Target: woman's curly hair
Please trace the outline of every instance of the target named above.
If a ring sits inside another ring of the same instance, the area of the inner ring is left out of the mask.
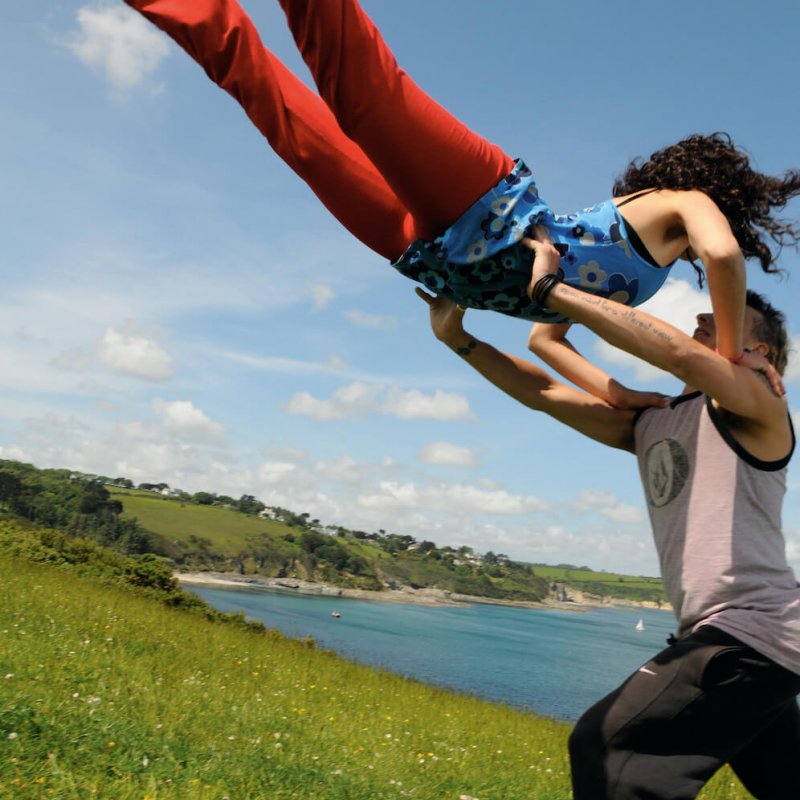
[[[728,220],[744,256],[757,258],[765,272],[780,272],[775,263],[784,245],[797,246],[800,241],[800,228],[774,215],[772,211],[783,208],[790,199],[800,193],[800,169],[788,170],[781,178],[758,173],[750,165],[748,154],[734,145],[729,135],[721,131],[706,135],[695,134],[652,154],[648,160],[634,159],[613,185],[613,196],[621,196],[652,187],[677,190],[701,190],[713,200]],[[778,245],[776,253],[772,251],[765,240],[767,235]]]

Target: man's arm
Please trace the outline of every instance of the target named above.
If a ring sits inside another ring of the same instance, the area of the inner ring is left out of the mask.
[[[532,409],[541,411],[596,441],[620,449],[633,450],[633,412],[615,409],[596,397],[559,382],[543,370],[526,361],[502,352],[472,336],[464,330],[462,322],[464,313],[455,303],[442,297],[432,297],[417,288],[416,293],[430,306],[431,325],[437,338],[457,353],[484,377],[508,395]]]
[[[785,417],[785,400],[774,393],[759,372],[732,363],[671,325],[642,311],[574,289],[563,284],[557,284],[547,297],[547,306],[585,325],[611,344],[673,374],[691,387],[711,396],[721,407],[744,419],[759,423],[766,427],[774,426],[777,412],[782,409]]]

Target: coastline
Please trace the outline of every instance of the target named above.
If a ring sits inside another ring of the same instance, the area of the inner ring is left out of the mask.
[[[570,593],[570,600],[564,601],[548,598],[541,601],[519,601],[458,594],[435,588],[415,589],[409,586],[381,591],[354,589],[290,578],[270,578],[262,576],[219,572],[195,572],[187,573],[175,572],[174,576],[183,587],[197,586],[264,589],[305,595],[335,597],[430,606],[455,606],[465,607],[474,604],[499,605],[524,608],[565,610],[577,612],[587,612],[594,608],[642,608],[671,611],[669,604],[665,603],[660,606],[650,601],[627,601],[615,598],[604,599],[593,595],[587,595],[573,588]]]

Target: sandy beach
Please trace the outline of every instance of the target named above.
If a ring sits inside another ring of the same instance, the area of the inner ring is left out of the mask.
[[[262,588],[300,594],[404,603],[431,606],[463,606],[477,603],[532,608],[584,611],[599,607],[622,607],[659,608],[654,602],[629,602],[617,599],[606,601],[595,596],[586,595],[576,590],[570,592],[570,600],[565,602],[549,598],[539,602],[506,600],[457,594],[434,588],[415,589],[409,586],[379,591],[353,589],[290,578],[272,578],[250,575],[240,575],[235,573],[203,572],[185,573],[175,572],[175,578],[187,587],[193,585]],[[667,604],[662,604],[661,610],[671,610]]]

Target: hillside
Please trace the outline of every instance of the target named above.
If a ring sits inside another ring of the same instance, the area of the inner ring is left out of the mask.
[[[112,489],[112,496],[121,500],[124,507],[123,518],[136,519],[139,524],[156,535],[164,550],[174,561],[178,569],[227,571],[245,575],[317,581],[341,587],[376,591],[400,585],[416,588],[428,587],[458,594],[508,600],[539,601],[549,594],[549,586],[530,566],[492,555],[478,557],[468,548],[438,547],[431,542],[418,543],[411,537],[382,533],[372,534],[340,528],[325,528],[291,512],[281,513],[279,519],[265,519],[228,508],[193,504],[151,493]]]
[[[398,533],[357,531],[338,526],[326,526],[304,514],[267,506],[248,494],[236,499],[207,492],[190,494],[158,484],[142,484],[137,488],[124,478],[112,479],[60,470],[41,470],[20,462],[0,461],[0,508],[33,521],[86,536],[126,554],[154,553],[181,572],[219,572],[245,576],[315,582],[348,589],[376,591],[405,587],[504,601],[538,602],[548,598],[568,601],[587,594],[597,598],[661,604],[663,592],[660,580],[590,571],[589,567],[530,565],[493,552],[475,553],[470,547],[441,546]]]

